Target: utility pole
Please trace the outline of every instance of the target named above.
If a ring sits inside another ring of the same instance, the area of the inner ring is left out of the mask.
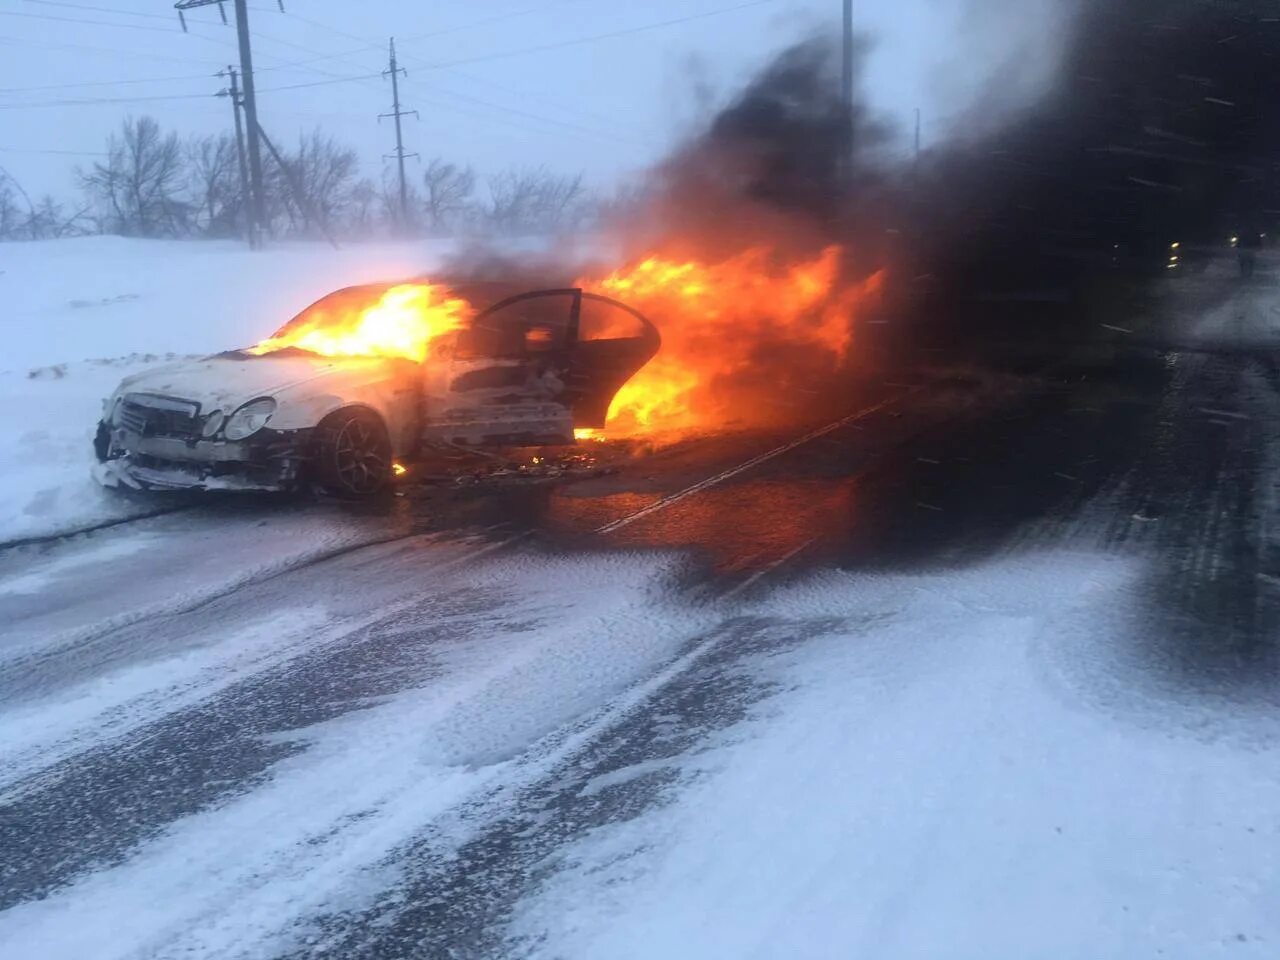
[[[247,126],[248,168],[250,191],[251,235],[265,228],[266,218],[261,156],[259,140],[260,127],[258,123],[247,10],[247,0],[234,0],[240,63],[240,74],[243,82],[242,105]],[[221,13],[223,0],[177,0],[175,6],[186,29],[183,11],[210,5],[217,4]]]
[[[842,65],[841,88],[841,98],[846,138],[842,160],[843,172],[846,185],[852,176],[853,166],[853,128],[852,123],[854,74],[853,69],[854,47],[853,18],[853,0],[843,0]]]
[[[232,102],[242,206],[245,216],[246,238],[252,250],[258,246],[258,238],[255,227],[252,211],[243,132],[240,112],[242,107],[236,69],[229,65],[226,72],[229,79],[229,90],[224,92]]]
[[[921,111],[918,106],[915,110],[914,156],[913,161],[913,167],[918,167],[920,157],[921,141]]]
[[[417,111],[402,111],[398,91],[398,77],[407,72],[397,66],[394,38],[389,39],[389,69],[384,72],[384,76],[389,75],[392,83],[393,97],[393,112],[379,115],[379,120],[388,117],[394,117],[396,145],[394,154],[388,155],[396,158],[398,166],[399,204],[401,229],[407,231],[410,225],[410,221],[405,168],[405,160],[407,156],[417,156],[405,153],[402,137],[401,116],[410,115],[419,116]]]

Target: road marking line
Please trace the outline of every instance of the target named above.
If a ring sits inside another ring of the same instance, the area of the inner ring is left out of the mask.
[[[768,574],[789,561],[802,552],[818,540],[819,536],[815,535],[755,573],[742,582],[723,593],[719,599],[727,600],[746,590]]]
[[[887,399],[811,432],[727,470],[698,482],[676,493],[663,498],[632,514],[610,522],[596,529],[596,534],[607,534],[681,501],[697,493],[717,485],[754,467],[876,412],[896,402],[917,389]]]

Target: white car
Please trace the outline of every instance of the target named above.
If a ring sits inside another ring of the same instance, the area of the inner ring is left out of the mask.
[[[613,396],[657,351],[661,341],[656,327],[636,310],[612,299],[571,287],[514,293],[508,284],[470,284],[453,289],[477,310],[467,327],[431,339],[430,352],[421,362],[401,357],[324,355],[292,345],[277,349],[248,348],[169,365],[126,378],[106,401],[95,439],[96,475],[102,483],[144,489],[232,489],[287,490],[314,483],[341,497],[369,497],[387,488],[395,464],[409,462],[437,443],[473,446],[524,446],[574,443],[574,429],[602,427]],[[325,312],[361,311],[403,284],[376,284],[340,289],[307,308],[272,336],[278,342]]]

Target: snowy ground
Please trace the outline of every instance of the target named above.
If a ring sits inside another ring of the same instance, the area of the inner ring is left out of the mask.
[[[1132,616],[1145,565],[1102,555],[1053,552],[945,576],[897,577],[821,576],[781,592],[753,610],[778,636],[769,655],[739,665],[753,684],[777,692],[754,706],[748,719],[689,753],[587,782],[583,790],[602,791],[665,770],[670,801],[629,822],[603,825],[555,855],[554,872],[519,910],[508,946],[513,954],[552,958],[1094,957],[1274,957],[1280,937],[1275,901],[1280,870],[1280,833],[1273,813],[1280,805],[1280,716],[1231,706],[1180,715],[1123,672],[1132,689],[1117,691],[1118,654],[1155,625]]]
[[[70,240],[0,245],[0,295],[6,305],[0,323],[5,350],[0,358],[0,463],[5,464],[0,484],[0,543],[70,529],[147,509],[97,487],[89,478],[92,436],[102,400],[125,375],[175,357],[199,355],[257,342],[313,300],[342,285],[412,276],[435,267],[451,247],[445,242],[355,245],[337,251],[323,244],[285,244],[257,254],[233,242],[143,241],[108,236]]]

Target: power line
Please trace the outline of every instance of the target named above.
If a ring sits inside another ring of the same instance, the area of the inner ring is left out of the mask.
[[[616,121],[617,117],[608,117],[574,104],[559,100],[541,91],[528,88],[518,89],[496,82],[489,78],[463,72],[453,68],[444,68],[446,72],[468,82],[486,85],[503,92],[519,97],[527,97],[545,102],[562,110],[577,114],[590,120],[595,123],[611,124]]]
[[[73,106],[186,100],[197,99],[208,99],[216,95],[207,94],[180,94],[131,97],[100,98],[69,99],[40,101],[29,103],[0,103],[0,110],[27,109],[64,106]]]
[[[94,157],[102,157],[109,155],[102,152],[79,151],[56,149],[45,149],[23,148],[0,147],[0,153],[10,153],[77,156]]]
[[[624,136],[570,122],[499,104],[468,94],[433,85],[426,89],[447,95],[466,102],[553,126],[566,130],[585,134],[617,143],[629,143],[639,146],[639,140],[630,140]]]
[[[271,92],[306,88],[339,83],[362,81],[382,77],[381,72],[355,76],[338,76],[327,79],[263,88],[258,92]]]
[[[499,14],[466,24],[450,27],[402,38],[402,42],[431,38],[470,30],[520,17],[542,12],[553,7],[565,5],[569,3],[581,3],[587,0],[553,0],[553,2],[506,14]]]
[[[371,41],[366,38],[349,33],[332,26],[300,15],[292,10],[285,12],[289,19],[298,21],[329,32],[347,39],[366,44],[370,50],[380,48],[381,44]],[[268,9],[266,8],[253,8],[257,9]]]
[[[500,125],[509,129],[531,131],[543,134],[551,132],[544,127],[530,126],[526,123],[521,123],[518,119],[498,117],[476,112],[475,108],[454,102],[419,96],[419,101],[435,108],[447,110],[460,114],[462,119]],[[618,143],[602,134],[589,135],[574,129],[564,130],[563,135],[574,136],[597,145],[603,140]]]
[[[21,103],[0,103],[0,109],[18,109],[81,105],[148,102],[159,101],[202,99],[215,96],[215,94],[200,93],[183,94],[148,95],[129,97],[71,98]],[[291,90],[338,83],[354,82],[380,78],[382,73],[372,73],[364,75],[331,77],[326,79],[264,88],[258,92],[269,92]],[[196,77],[180,79],[207,79],[207,77]]]
[[[209,73],[207,74],[162,77],[92,81],[72,83],[10,88],[0,88],[0,94],[6,94],[52,90],[70,89],[95,86],[129,85],[145,83],[167,83],[188,81],[205,80],[217,74]]]
[[[172,23],[173,19],[171,15],[158,14],[134,11],[111,7],[105,7],[68,2],[61,0],[23,0],[23,2],[45,6],[49,6],[85,10],[152,19],[162,19]]]
[[[543,116],[533,112],[490,102],[477,97],[441,88],[431,87],[451,96],[493,109],[560,127],[603,136],[614,142],[630,139],[614,131],[607,131]],[[579,2],[584,0],[557,0],[550,4],[544,4],[506,15],[486,18],[461,27],[445,29],[402,39],[421,39],[484,25],[497,21],[544,11],[550,7]],[[345,38],[360,41],[365,39],[330,25],[289,12],[289,17]],[[464,74],[460,71],[449,70],[467,81],[484,83],[509,93],[518,93],[498,83]],[[401,49],[400,59],[418,64],[428,69],[440,69],[439,65],[434,64],[418,56],[404,54]],[[579,108],[561,105],[561,109],[566,109],[589,117],[596,122],[610,122]],[[335,58],[346,55],[331,55]],[[713,12],[693,17],[709,15]]]
[[[432,64],[433,68],[439,69],[518,56],[530,53],[541,52],[644,32],[780,2],[777,0],[751,0],[744,3],[705,12],[614,31],[497,53]]]
[[[457,66],[555,49],[644,32],[780,2],[780,0],[751,0],[747,2],[681,17],[653,22],[619,30],[540,45],[452,61],[440,62],[421,61],[426,69],[445,69]],[[348,57],[381,45],[371,44],[361,48],[318,56],[313,59],[294,62],[294,66]],[[408,39],[424,39],[434,34],[422,34]]]
[[[154,32],[160,32],[173,33],[172,28],[166,28],[141,24],[121,23],[111,21],[81,18],[64,17],[45,14],[28,13],[16,11],[0,11],[0,16],[7,16],[40,20],[101,26],[105,26]]]
[[[120,48],[107,48],[75,43],[62,43],[6,37],[0,37],[0,43],[14,44],[26,47],[36,47],[48,49],[60,49],[107,54],[117,59],[121,56]],[[128,55],[132,58],[142,58],[186,64],[203,63],[217,67],[216,61],[206,60],[195,60],[190,57],[173,57],[152,53],[131,51]]]

